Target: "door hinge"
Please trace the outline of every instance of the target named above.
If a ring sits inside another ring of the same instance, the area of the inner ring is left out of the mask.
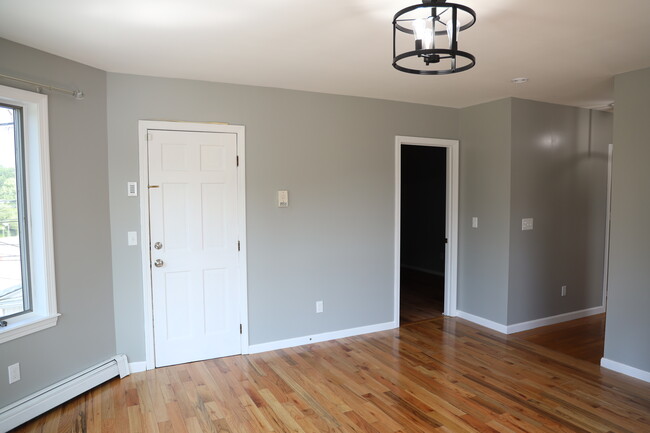
[[[238,168],[239,165],[239,157],[237,154],[236,159],[236,164]]]
[[[243,327],[241,323],[239,328],[240,330],[240,334],[243,334]]]
[[[160,188],[160,186],[158,185],[148,185],[148,189],[156,188]]]
[[[444,240],[445,245],[446,244],[448,243],[448,239],[446,237]]]
[[[237,243],[238,252],[239,251],[241,251],[241,245],[239,240]]]
[[[152,141],[153,139],[153,137],[151,133],[146,133],[145,137],[147,141]]]

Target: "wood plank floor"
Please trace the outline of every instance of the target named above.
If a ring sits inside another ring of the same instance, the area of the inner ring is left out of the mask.
[[[400,324],[412,323],[442,316],[444,308],[444,277],[417,271],[406,268],[402,268],[400,274]]]
[[[388,331],[260,354],[225,358],[163,368],[111,381],[15,430],[19,433],[99,432],[112,433],[158,432],[163,433],[233,432],[354,432],[363,433],[496,432],[650,432],[650,385],[515,337],[502,335],[458,319],[442,317]]]
[[[513,334],[514,336],[536,344],[592,363],[599,364],[604,352],[604,342],[606,313],[579,319]]]

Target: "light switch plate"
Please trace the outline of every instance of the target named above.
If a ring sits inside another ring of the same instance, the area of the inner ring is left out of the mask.
[[[316,304],[316,313],[322,313],[323,311],[323,301],[317,301]]]
[[[278,207],[282,208],[286,208],[289,204],[288,199],[288,191],[286,190],[279,190],[278,193]]]
[[[128,244],[129,246],[133,246],[138,244],[137,237],[137,232],[133,231],[129,231],[131,232],[128,232]]]
[[[473,217],[472,220],[472,228],[478,228],[478,217]]]
[[[533,218],[526,218],[522,219],[522,231],[529,230],[533,230]]]
[[[134,197],[138,195],[137,188],[137,182],[128,182],[127,185],[127,196]]]

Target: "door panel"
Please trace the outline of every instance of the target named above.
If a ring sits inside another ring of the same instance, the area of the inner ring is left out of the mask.
[[[237,294],[238,258],[236,134],[219,133],[151,130],[148,143],[149,177],[150,229],[151,245],[161,242],[162,248],[151,248],[154,327],[156,366],[161,366],[231,355],[241,353],[239,306]],[[154,265],[157,260],[163,261],[159,268]]]
[[[204,303],[206,318],[206,332],[210,334],[225,332],[227,328],[227,321],[228,313],[224,307],[229,303],[222,301],[228,300],[228,296],[226,280],[226,272],[222,269],[204,270],[204,295],[205,303]]]
[[[162,204],[163,206],[162,219],[158,224],[162,224],[162,241],[167,251],[181,250],[187,251],[190,245],[188,219],[188,184],[162,184]]]
[[[166,315],[165,322],[176,326],[166,326],[166,339],[170,341],[187,338],[191,335],[190,311],[191,309],[190,300],[186,295],[190,290],[190,283],[191,277],[189,272],[169,272],[165,274],[164,291],[164,297],[161,301],[165,303],[165,306],[172,304],[173,308],[165,308]],[[164,328],[160,327],[161,332]]]
[[[202,189],[201,201],[202,205],[202,221],[203,227],[202,234],[203,236],[202,241],[205,249],[225,248],[226,237],[226,223],[225,225],[226,210],[224,206],[224,198],[225,194],[223,185],[211,184],[203,184]]]

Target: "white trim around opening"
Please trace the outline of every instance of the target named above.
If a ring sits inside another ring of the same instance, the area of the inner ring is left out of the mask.
[[[395,225],[394,232],[395,236],[394,245],[394,325],[399,327],[400,309],[400,234],[401,212],[401,150],[403,145],[411,145],[437,147],[447,148],[447,196],[446,203],[447,213],[446,236],[448,240],[445,262],[444,314],[448,316],[457,316],[457,281],[458,237],[459,169],[459,140],[453,140],[416,137],[396,136],[395,141]]]
[[[241,248],[239,255],[240,261],[238,272],[238,298],[242,328],[241,339],[241,354],[249,353],[247,290],[247,270],[245,182],[245,127],[240,125],[163,121],[154,121],[140,120],[139,125],[139,180],[141,251],[143,282],[146,370],[155,369],[155,358],[153,316],[153,304],[151,282],[150,255],[149,216],[148,189],[148,162],[147,135],[149,130],[160,130],[229,133],[237,134],[237,151],[239,164],[237,196],[239,237]]]
[[[609,258],[610,230],[611,226],[611,207],[612,173],[613,155],[614,145],[609,143],[608,150],[608,165],[607,186],[607,190],[605,234],[604,260],[603,293],[603,297],[602,306],[606,311],[607,305],[608,284]]]
[[[6,324],[0,330],[0,344],[36,332],[55,326],[60,315],[57,311],[51,192],[48,109],[48,97],[41,94],[4,86],[0,86],[0,103],[21,108],[23,112],[24,177],[26,193],[25,202],[27,221],[29,274],[32,302],[32,311],[27,313],[14,316],[6,319]]]

